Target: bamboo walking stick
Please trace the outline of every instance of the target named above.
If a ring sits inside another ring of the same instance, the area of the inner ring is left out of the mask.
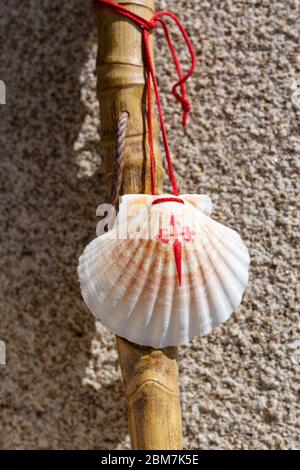
[[[124,159],[122,190],[123,194],[150,193],[151,184],[148,140],[146,136],[147,128],[145,115],[146,99],[142,49],[142,37],[140,31],[131,22],[115,13],[104,10],[96,10],[98,38],[97,77],[98,77],[97,94],[100,106],[100,130],[107,184],[110,188],[114,162],[113,156],[116,143],[116,124],[122,111],[126,111],[130,114],[126,131],[126,143]],[[157,449],[174,450],[182,448],[181,410],[180,403],[178,371],[177,348],[156,349],[139,346],[119,337],[116,337],[120,363],[124,384],[128,410],[130,436],[133,449]],[[122,4],[130,10],[147,19],[152,17],[154,10],[154,0],[117,0],[116,3]],[[163,173],[155,126],[155,137],[154,146],[156,162],[157,190],[162,191]]]

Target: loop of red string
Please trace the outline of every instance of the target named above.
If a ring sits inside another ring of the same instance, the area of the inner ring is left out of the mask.
[[[147,94],[147,116],[150,154],[151,176],[151,187],[153,195],[157,194],[156,190],[155,167],[155,160],[153,138],[153,120],[152,97],[152,82],[162,135],[168,166],[169,175],[174,195],[178,196],[178,192],[167,135],[159,93],[158,85],[151,53],[150,42],[150,32],[154,29],[161,25],[164,31],[165,36],[175,64],[179,79],[172,88],[172,93],[176,100],[181,103],[183,114],[182,123],[184,127],[186,126],[188,114],[190,110],[190,103],[187,98],[186,91],[186,82],[193,73],[195,69],[196,61],[196,56],[186,31],[175,14],[167,11],[162,11],[155,13],[149,21],[131,11],[119,4],[115,3],[110,0],[93,0],[93,7],[107,8],[129,19],[137,25],[142,30],[145,53],[145,63]],[[179,29],[186,43],[191,59],[191,63],[190,68],[187,73],[183,73],[167,24],[162,17],[167,17],[173,20]],[[177,90],[180,89],[180,94]]]

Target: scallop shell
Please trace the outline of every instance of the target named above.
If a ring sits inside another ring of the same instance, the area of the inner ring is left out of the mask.
[[[99,236],[88,245],[79,260],[78,273],[84,300],[95,317],[116,334],[136,343],[157,348],[186,344],[192,337],[205,335],[226,320],[239,304],[248,279],[249,254],[238,233],[218,223],[210,218],[212,207],[210,199],[203,195],[184,195],[179,197],[183,204],[173,201],[155,203],[156,199],[162,200],[171,196],[127,195],[121,198],[120,210],[113,226],[109,232]]]

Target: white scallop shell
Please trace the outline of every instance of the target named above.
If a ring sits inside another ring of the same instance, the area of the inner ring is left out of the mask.
[[[157,348],[186,344],[193,336],[204,335],[223,322],[227,320],[231,313],[240,303],[248,278],[249,254],[239,235],[234,231],[216,222],[209,217],[212,209],[210,199],[203,195],[189,195],[179,196],[185,203],[165,202],[153,205],[155,199],[171,196],[128,195],[122,197],[120,209],[112,230],[94,239],[86,248],[79,261],[78,271],[83,297],[90,310],[102,323],[116,334],[136,343]],[[173,251],[173,243],[176,238],[180,241],[182,248],[182,277],[180,286]],[[172,216],[175,221],[176,233],[170,222]]]

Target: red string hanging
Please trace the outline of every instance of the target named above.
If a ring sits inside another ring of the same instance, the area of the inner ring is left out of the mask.
[[[190,110],[190,103],[187,98],[186,91],[186,82],[193,73],[195,69],[196,61],[196,56],[191,43],[185,30],[180,21],[175,14],[167,11],[162,11],[155,13],[149,21],[131,11],[119,4],[115,3],[110,0],[93,0],[93,6],[98,8],[108,8],[121,15],[126,17],[135,23],[142,30],[145,53],[145,63],[147,94],[147,116],[150,154],[151,176],[151,186],[152,194],[156,196],[155,160],[153,138],[153,125],[152,118],[153,114],[152,105],[152,86],[153,86],[158,114],[167,161],[170,180],[172,185],[173,195],[177,196],[179,195],[177,187],[165,125],[159,92],[158,85],[151,53],[149,33],[160,25],[163,27],[164,33],[175,64],[179,79],[172,88],[172,93],[176,100],[181,104],[183,112],[182,123],[184,127],[186,126],[188,114]],[[191,63],[190,68],[187,73],[183,73],[167,24],[162,17],[171,18],[177,25],[186,43],[191,59]],[[179,87],[180,93],[178,91]]]

